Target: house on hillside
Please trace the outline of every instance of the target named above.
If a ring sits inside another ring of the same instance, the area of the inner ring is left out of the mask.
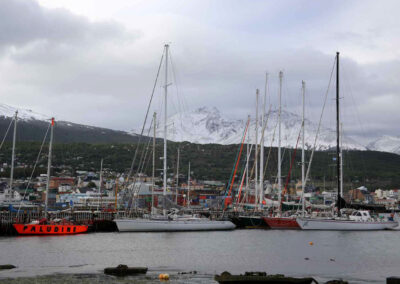
[[[368,204],[373,203],[374,200],[372,195],[370,193],[366,187],[362,186],[361,187],[354,189],[349,190],[347,194],[345,194],[344,198],[347,202],[351,203],[352,202],[364,203]]]

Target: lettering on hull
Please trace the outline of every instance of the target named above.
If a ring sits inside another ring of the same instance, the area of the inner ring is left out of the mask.
[[[19,234],[45,234],[43,235],[50,234],[72,234],[83,233],[87,231],[87,226],[81,225],[73,226],[75,225],[38,225],[34,225],[26,224],[28,225],[18,224],[13,224],[14,228],[16,229]]]

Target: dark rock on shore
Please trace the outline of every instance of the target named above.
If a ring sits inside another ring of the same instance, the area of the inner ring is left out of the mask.
[[[389,284],[400,284],[400,277],[389,277],[386,279],[386,283]]]
[[[147,267],[129,267],[126,265],[121,264],[116,267],[113,267],[105,268],[103,273],[116,276],[123,276],[139,274],[146,274],[148,269]]]
[[[10,264],[6,264],[4,265],[0,265],[0,270],[2,270],[13,269],[17,267],[15,266]]]
[[[272,275],[268,275],[264,272],[247,272],[243,275],[233,275],[226,271],[220,275],[216,275],[213,279],[222,284],[245,284],[268,283],[273,284],[277,283],[296,284],[309,284],[314,283],[318,284],[319,283],[312,278],[302,278],[286,277],[280,274]]]

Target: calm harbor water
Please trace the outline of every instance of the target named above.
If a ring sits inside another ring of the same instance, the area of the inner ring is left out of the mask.
[[[147,233],[98,233],[70,236],[50,236],[0,237],[0,264],[13,264],[19,268],[7,271],[0,271],[0,282],[17,283],[23,282],[30,283],[33,277],[37,283],[52,283],[55,279],[62,280],[66,283],[122,283],[134,280],[133,283],[159,283],[158,274],[164,272],[171,274],[171,283],[214,283],[213,275],[226,270],[235,273],[242,273],[246,271],[265,271],[271,274],[281,273],[290,276],[311,276],[320,281],[342,278],[353,283],[385,283],[386,277],[400,275],[399,265],[400,259],[400,231],[390,231],[362,232],[255,230],[234,230],[236,231],[213,232]],[[149,271],[147,276],[119,279],[103,275],[102,271],[105,267],[114,266],[124,264],[131,266],[148,266]],[[186,274],[181,276],[179,272],[197,271],[196,275]]]

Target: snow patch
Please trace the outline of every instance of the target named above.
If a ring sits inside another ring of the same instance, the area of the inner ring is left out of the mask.
[[[168,119],[168,139],[177,142],[187,141],[200,144],[208,144],[212,143],[225,145],[240,143],[245,129],[246,124],[246,120],[236,120],[227,118],[216,108],[202,107],[191,111],[175,114]],[[281,116],[282,120],[282,146],[294,148],[297,142],[302,123],[301,116],[287,111],[282,110]],[[278,131],[277,127],[278,117],[278,110],[273,110],[268,117],[267,113],[264,119],[269,121],[265,132],[264,146],[278,146]],[[322,127],[319,137],[317,148],[320,150],[325,150],[336,147],[336,134],[334,130]],[[317,128],[317,124],[306,119],[305,126],[305,144],[310,149],[313,145]],[[348,137],[344,137],[343,142],[343,146],[348,149],[366,150],[366,147],[354,140]],[[249,128],[250,142],[254,144],[255,138],[255,120],[251,120]],[[163,129],[161,126],[157,132],[157,137],[163,137]],[[261,121],[259,121],[259,130],[261,134]],[[260,133],[257,140],[260,141]]]
[[[16,111],[18,110],[18,120],[30,121],[31,120],[50,120],[51,118],[50,116],[44,115],[33,111],[29,109],[18,108],[4,104],[0,104],[0,116],[7,117],[14,117]]]

